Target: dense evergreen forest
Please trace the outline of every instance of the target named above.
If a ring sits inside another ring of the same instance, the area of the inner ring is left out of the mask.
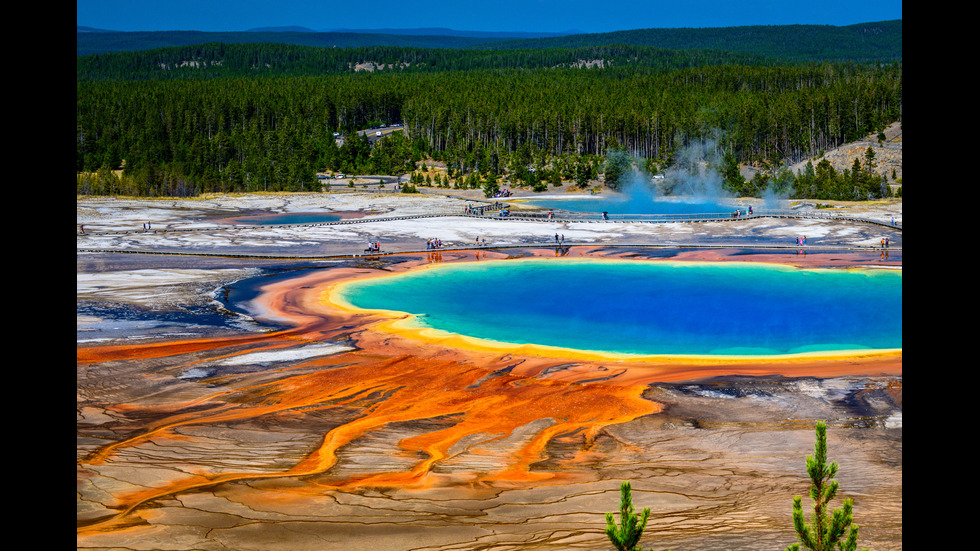
[[[378,46],[444,49],[488,49],[498,51],[510,49],[553,49],[591,47],[617,44],[677,50],[718,50],[744,54],[760,55],[788,62],[852,61],[863,62],[902,61],[902,19],[842,26],[820,25],[795,25],[689,28],[655,28],[534,38],[510,38],[498,36],[427,35],[388,34],[377,32],[261,32],[255,31],[233,32],[167,31],[147,32],[77,32],[76,56],[125,51],[137,51],[218,42],[228,44],[251,43],[273,43],[342,49]]]
[[[77,193],[121,193],[145,196],[190,195],[213,191],[317,190],[316,173],[336,171],[352,174],[407,174],[428,157],[446,162],[455,185],[475,186],[504,179],[542,189],[551,181],[585,181],[606,170],[606,184],[617,184],[605,161],[611,151],[628,152],[639,168],[655,173],[671,163],[673,154],[687,143],[711,139],[726,160],[729,187],[735,194],[758,195],[767,185],[765,180],[746,182],[730,171],[734,162],[776,168],[878,131],[902,117],[902,61],[791,63],[759,55],[707,50],[676,51],[648,46],[606,45],[546,49],[476,50],[387,47],[319,48],[280,44],[207,44],[77,57]],[[861,198],[882,193],[881,176],[872,173],[873,159],[865,159],[845,175],[816,169],[812,179],[780,184],[817,198]],[[372,145],[354,132],[374,125],[403,123],[405,129]],[[355,65],[372,62],[375,72],[356,72]],[[121,168],[124,176],[117,179],[110,171]],[[783,179],[774,168],[765,176]],[[340,147],[334,133],[345,135]]]
[[[902,20],[896,20],[843,26],[811,25],[747,26],[738,27],[643,29],[531,39],[516,39],[469,46],[473,48],[506,49],[539,48],[543,49],[588,47],[606,44],[618,44],[655,47],[680,50],[704,49],[765,56],[785,62],[846,61],[866,62],[902,61]]]
[[[585,62],[601,60],[603,68],[628,67],[652,70],[675,70],[681,68],[728,64],[737,65],[777,65],[776,61],[760,55],[738,54],[717,50],[674,50],[645,46],[609,45],[548,49],[472,50],[379,46],[348,48],[321,48],[283,44],[241,44],[205,43],[191,46],[78,57],[76,64],[78,81],[125,80],[204,79],[224,77],[299,76],[320,76],[356,73],[359,65],[370,64],[374,72],[425,73],[495,69],[544,69],[579,67]]]
[[[344,32],[317,33],[313,32],[246,32],[156,31],[139,32],[77,32],[76,55],[81,56],[128,51],[136,51],[219,42],[229,44],[285,44],[338,49],[378,46],[436,48],[461,48],[487,44],[489,40],[482,38],[451,36],[407,36]]]

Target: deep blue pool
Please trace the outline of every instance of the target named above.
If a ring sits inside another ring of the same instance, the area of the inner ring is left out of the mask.
[[[240,217],[233,219],[233,223],[255,225],[274,225],[297,224],[307,224],[338,221],[343,218],[343,214],[331,213],[304,212],[306,213],[296,213],[264,214]]]
[[[341,297],[355,307],[412,313],[418,325],[505,343],[526,343],[585,350],[656,355],[776,355],[824,351],[898,349],[902,348],[902,272],[894,269],[799,269],[780,265],[733,262],[699,262],[530,259],[444,265],[414,272],[353,282],[340,289]]]
[[[587,213],[632,214],[729,214],[737,207],[716,201],[689,199],[656,199],[648,197],[602,196],[580,196],[571,198],[547,197],[539,199],[527,199],[522,202],[544,208]]]

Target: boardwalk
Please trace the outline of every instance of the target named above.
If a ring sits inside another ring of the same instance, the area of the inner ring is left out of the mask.
[[[499,210],[489,206],[480,214],[466,210],[457,214],[439,213],[402,216],[370,217],[300,224],[187,227],[172,226],[162,228],[98,231],[84,230],[85,235],[112,236],[162,236],[185,233],[240,232],[348,226],[394,223],[428,219],[461,218],[505,225],[516,222],[563,224],[596,224],[596,230],[606,225],[682,223],[686,224],[730,223],[737,234],[739,223],[765,219],[814,220],[869,225],[901,233],[901,224],[827,211],[753,209],[753,214],[716,213],[645,215],[569,213],[560,211],[550,215],[544,212],[512,211],[506,216]],[[532,247],[551,247],[564,248],[578,246],[653,248],[741,248],[795,250],[802,248],[793,242],[725,239],[714,242],[687,242],[633,239],[618,241],[614,239],[602,242],[566,240],[556,241],[550,237],[539,237],[511,244],[493,243],[485,245],[449,243],[439,251],[457,251],[487,249],[514,249]],[[417,247],[412,245],[393,246],[389,244],[376,253],[366,253],[351,243],[349,251],[321,254],[242,251],[232,252],[151,249],[143,247],[115,248],[78,247],[77,252],[96,253],[156,254],[273,259],[325,259],[430,252],[421,241]],[[805,246],[805,250],[880,250],[880,246],[812,243]],[[889,245],[887,250],[901,252],[901,244]]]

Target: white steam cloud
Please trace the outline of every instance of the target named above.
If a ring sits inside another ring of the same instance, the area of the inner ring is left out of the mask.
[[[726,204],[732,200],[732,195],[723,189],[723,179],[718,169],[724,156],[715,139],[706,140],[694,142],[677,150],[672,164],[663,173],[662,177],[653,177],[635,168],[638,163],[631,159],[631,170],[622,176],[623,183],[619,188],[626,202],[630,203],[630,211],[638,214],[656,212],[654,204],[660,202],[669,197],[669,201],[676,202]],[[626,151],[613,151],[610,156],[627,155]]]

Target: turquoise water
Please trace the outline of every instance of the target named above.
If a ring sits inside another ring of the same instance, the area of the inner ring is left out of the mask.
[[[595,213],[607,212],[611,214],[724,214],[731,213],[736,207],[712,201],[690,200],[659,200],[649,197],[606,196],[606,197],[558,198],[529,199],[523,202],[544,208],[565,210],[574,212]]]
[[[343,288],[343,297],[357,308],[402,311],[416,315],[417,324],[459,334],[510,343],[529,343],[576,349],[623,353],[686,355],[773,355],[836,350],[902,348],[901,270],[802,270],[783,266],[728,262],[717,263],[547,260],[517,260],[496,262],[455,264],[383,278],[357,281]]]
[[[275,225],[298,224],[306,224],[337,221],[342,220],[342,215],[334,213],[314,213],[289,213],[258,215],[238,218],[234,220],[237,223],[255,225]]]

